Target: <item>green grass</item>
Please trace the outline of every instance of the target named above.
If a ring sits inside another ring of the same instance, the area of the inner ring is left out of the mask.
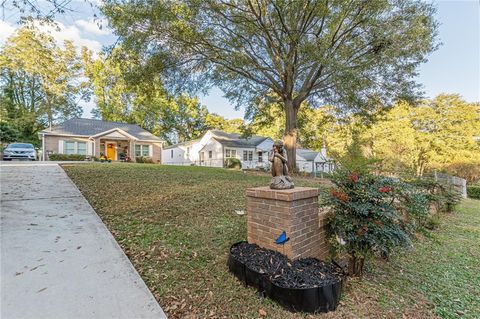
[[[253,174],[214,168],[164,166],[143,164],[91,164],[63,166],[66,171],[107,225],[170,318],[206,318],[259,318],[259,310],[263,309],[269,318],[302,318],[311,316],[287,312],[270,300],[260,298],[253,289],[243,287],[228,271],[226,264],[227,253],[231,244],[246,238],[246,217],[236,215],[234,209],[245,209],[245,188],[268,185],[269,175]],[[388,263],[377,261],[367,264],[367,273],[364,280],[350,280],[340,306],[337,312],[315,316],[321,318],[403,318],[431,318],[437,316],[445,318],[478,318],[480,308],[480,201],[468,200],[463,202],[455,214],[442,216],[438,229],[426,237],[420,237],[410,251],[399,251]],[[326,188],[327,184],[319,180],[296,178],[296,185]]]

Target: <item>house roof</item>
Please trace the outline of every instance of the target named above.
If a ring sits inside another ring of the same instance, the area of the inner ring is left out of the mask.
[[[175,144],[174,144],[167,146],[163,147],[164,150],[167,149],[175,148],[179,146],[186,146],[191,145],[201,140],[202,139],[193,139],[195,140],[191,140]]]
[[[139,140],[150,141],[155,141],[162,142],[163,140],[135,124],[129,124],[125,123],[104,121],[95,119],[73,118],[53,127],[51,129],[46,129],[40,132],[49,135],[56,135],[89,136],[99,135],[104,132],[111,131],[118,129],[125,132],[130,135]]]
[[[304,158],[305,160],[310,161],[314,161],[319,152],[307,149],[303,149],[299,148],[296,151],[297,155],[298,155]]]
[[[241,137],[241,135],[236,133],[228,133],[218,130],[211,130],[213,137],[216,140],[224,146],[228,147],[249,148],[254,148],[258,145],[265,141],[268,137],[257,136],[253,136],[246,138]]]
[[[224,146],[228,147],[247,148],[254,148],[260,144],[264,141],[268,139],[268,137],[257,136],[253,136],[248,138],[242,138],[240,134],[234,133],[227,133],[223,131],[219,130],[211,130],[212,138],[213,138]],[[180,143],[174,144],[163,148],[164,150],[174,148],[181,146],[187,146],[196,143],[202,139],[196,139],[194,140],[187,141]]]

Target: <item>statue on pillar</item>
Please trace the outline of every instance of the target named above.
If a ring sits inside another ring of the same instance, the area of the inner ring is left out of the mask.
[[[282,140],[278,140],[274,142],[273,149],[270,155],[269,160],[272,164],[271,172],[273,177],[270,184],[270,189],[290,189],[294,188],[294,184],[292,180],[288,175],[288,171],[286,154]]]

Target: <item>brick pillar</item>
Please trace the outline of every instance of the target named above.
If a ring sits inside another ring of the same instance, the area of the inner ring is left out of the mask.
[[[319,189],[315,188],[299,187],[287,190],[273,190],[268,187],[248,188],[246,192],[247,200],[247,226],[248,242],[257,244],[262,247],[283,253],[290,259],[313,257],[324,259],[328,257],[328,247],[325,239],[323,227],[324,215],[319,213],[318,202]],[[276,239],[284,230],[290,239],[284,246],[275,244]]]

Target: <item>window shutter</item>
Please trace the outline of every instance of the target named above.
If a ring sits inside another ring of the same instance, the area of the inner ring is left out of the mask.
[[[149,157],[153,157],[153,145],[148,145],[149,149]]]
[[[58,143],[58,152],[59,154],[63,154],[64,152],[64,140],[59,140]]]
[[[87,155],[91,156],[92,154],[93,156],[93,151],[92,153],[93,147],[93,142],[91,141],[87,141]]]

